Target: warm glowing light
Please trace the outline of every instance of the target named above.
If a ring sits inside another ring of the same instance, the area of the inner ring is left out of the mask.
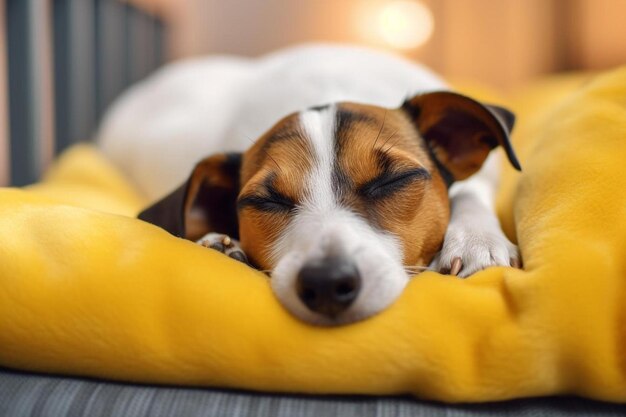
[[[417,1],[411,0],[393,0],[383,5],[378,16],[377,23],[378,32],[381,37],[389,46],[399,49],[414,49],[426,43],[432,35],[434,28],[434,20],[431,11],[423,4]]]

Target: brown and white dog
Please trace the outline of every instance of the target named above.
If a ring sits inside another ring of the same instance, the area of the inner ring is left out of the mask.
[[[174,235],[194,240],[245,261],[270,274],[272,288],[282,304],[293,314],[310,323],[330,325],[352,322],[373,315],[391,304],[399,295],[411,276],[426,267],[464,277],[491,265],[519,266],[518,249],[504,236],[493,210],[493,199],[498,177],[498,162],[490,150],[501,145],[513,167],[520,168],[508,138],[515,118],[509,111],[451,92],[442,81],[424,68],[394,56],[361,48],[332,46],[309,46],[291,49],[256,60],[218,57],[171,65],[127,93],[110,111],[99,133],[101,148],[156,202],[138,217],[160,226]],[[178,181],[184,184],[166,195]]]

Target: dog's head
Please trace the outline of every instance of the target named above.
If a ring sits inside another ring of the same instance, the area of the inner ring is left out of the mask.
[[[514,118],[510,112],[499,107],[486,105],[452,92],[433,92],[412,97],[401,108],[391,110],[368,105],[343,103],[313,108],[285,117],[243,154],[221,154],[204,159],[195,168],[188,181],[177,190],[142,213],[139,217],[158,225],[178,236],[196,239],[209,232],[223,233],[239,239],[252,264],[260,269],[270,271],[272,286],[281,303],[291,312],[305,321],[320,324],[338,324],[362,319],[384,309],[398,297],[415,268],[427,265],[442,245],[449,218],[448,186],[454,181],[465,179],[480,169],[491,150],[498,145],[503,146],[512,164],[520,168],[508,139]]]

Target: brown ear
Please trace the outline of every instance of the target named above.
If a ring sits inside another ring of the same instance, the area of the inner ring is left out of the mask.
[[[510,142],[509,136],[515,120],[513,113],[501,107],[482,104],[468,97],[452,92],[443,91],[418,95],[406,101],[403,107],[413,118],[420,133],[429,146],[436,161],[443,172],[448,174],[446,180],[450,181],[463,180],[479,170],[492,149],[499,145],[503,147],[511,164],[519,171],[521,168]]]
[[[161,227],[176,236],[192,240],[196,240],[210,232],[222,233],[238,239],[238,224],[236,206],[236,200],[239,192],[240,180],[241,154],[236,154],[220,154],[212,156],[203,160],[196,165],[187,181],[174,191],[139,214],[138,218]]]

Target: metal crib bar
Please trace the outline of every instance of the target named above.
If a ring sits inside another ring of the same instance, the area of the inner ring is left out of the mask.
[[[10,176],[13,185],[24,185],[37,181],[44,167],[51,161],[53,135],[51,66],[49,36],[49,1],[33,0],[7,0],[6,7],[7,18],[9,106],[10,157],[11,161]]]
[[[125,5],[115,0],[95,0],[95,22],[96,36],[95,40],[96,62],[95,66],[96,86],[96,115],[99,120],[108,106],[118,96],[126,85],[126,68],[125,63],[127,43],[125,37]]]
[[[56,94],[55,100],[56,118],[56,151],[60,152],[72,144],[82,140],[89,140],[94,130],[96,123],[95,51],[94,2],[90,0],[54,0],[54,43],[55,63],[54,67]]]
[[[163,62],[165,29],[161,21],[150,13],[137,9],[129,3],[121,0],[0,0],[0,186],[9,184],[19,186],[37,181],[53,156],[78,141],[91,139],[100,119],[106,108],[126,86],[143,78]]]
[[[9,185],[10,181],[9,135],[8,114],[8,81],[7,66],[6,23],[6,5],[5,0],[0,0],[0,188]]]

